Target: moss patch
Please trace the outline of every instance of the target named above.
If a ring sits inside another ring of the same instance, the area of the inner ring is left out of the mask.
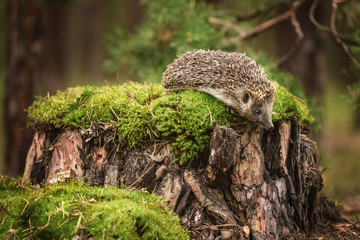
[[[152,101],[150,107],[153,113],[153,117],[151,121],[153,128],[159,133],[158,136],[163,139],[171,139],[173,145],[177,151],[177,158],[181,165],[189,160],[196,159],[199,153],[203,151],[210,141],[210,134],[217,123],[230,126],[230,123],[235,123],[237,119],[227,111],[226,107],[220,102],[216,100],[211,96],[205,93],[190,90],[177,93],[172,93]]]
[[[0,176],[0,239],[70,239],[74,236],[83,234],[94,239],[189,239],[189,233],[180,226],[178,217],[173,214],[162,201],[161,197],[155,195],[137,191],[131,191],[115,188],[88,187],[77,184],[39,188],[29,185],[23,186],[19,184],[19,180],[12,179],[4,176]]]
[[[101,124],[108,124],[115,129],[120,141],[124,141],[131,146],[140,145],[145,139],[164,139],[169,141],[175,149],[177,156],[175,160],[182,164],[195,159],[208,145],[210,139],[209,135],[217,123],[229,126],[245,121],[229,113],[224,105],[208,94],[196,91],[183,91],[162,96],[163,89],[160,84],[141,84],[132,82],[119,86],[91,87],[84,87],[70,88],[51,97],[39,97],[28,110],[28,125],[38,129],[45,129],[69,127],[85,129]],[[294,119],[301,123],[309,124],[314,121],[305,103],[291,94],[283,87],[275,83],[277,89],[273,116],[273,122],[289,119]]]
[[[302,100],[293,95],[284,87],[275,82],[273,82],[276,88],[275,101],[274,101],[272,118],[273,122],[290,119],[294,119],[299,122],[305,124],[309,125],[314,122],[314,118],[311,114],[304,100]]]

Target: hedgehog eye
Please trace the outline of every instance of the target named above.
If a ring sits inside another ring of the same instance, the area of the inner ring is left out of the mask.
[[[243,97],[243,103],[247,103],[249,99],[249,94],[247,93],[245,93]]]
[[[259,109],[255,109],[255,111],[254,111],[256,115],[259,115],[263,112]]]

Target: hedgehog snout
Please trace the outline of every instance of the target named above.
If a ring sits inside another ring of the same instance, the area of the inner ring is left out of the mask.
[[[264,128],[269,131],[272,131],[274,128],[274,126],[272,122],[271,121],[269,122],[257,122],[258,124]]]
[[[271,131],[274,129],[274,126],[272,122],[271,122],[265,126],[265,129]]]
[[[274,99],[268,99],[263,105],[261,109],[264,112],[259,116],[258,121],[264,128],[270,131],[274,129],[274,126],[272,122],[272,115],[273,103]]]

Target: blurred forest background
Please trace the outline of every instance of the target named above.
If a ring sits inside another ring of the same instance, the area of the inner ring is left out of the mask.
[[[360,83],[360,0],[240,0],[122,0],[2,0],[0,4],[0,99],[0,173],[15,176],[22,175],[26,154],[32,139],[33,130],[26,128],[26,109],[37,95],[51,95],[70,86],[118,84],[129,80],[147,82],[160,82],[162,73],[176,56],[192,49],[219,49],[243,52],[255,59],[265,68],[269,79],[278,81],[289,89],[292,93],[308,102],[317,121],[312,127],[313,139],[317,141],[321,157],[320,164],[324,169],[325,194],[334,200],[345,203],[360,198]]]

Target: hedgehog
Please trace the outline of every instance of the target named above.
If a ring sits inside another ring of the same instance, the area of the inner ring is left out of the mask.
[[[272,130],[274,126],[271,119],[272,115],[272,111],[275,95],[275,87],[267,78],[264,69],[256,64],[256,62],[242,53],[207,50],[194,50],[181,55],[172,62],[163,74],[162,82],[165,94],[175,91],[188,90],[192,89],[207,93],[221,101],[237,114],[263,127],[268,130]]]

